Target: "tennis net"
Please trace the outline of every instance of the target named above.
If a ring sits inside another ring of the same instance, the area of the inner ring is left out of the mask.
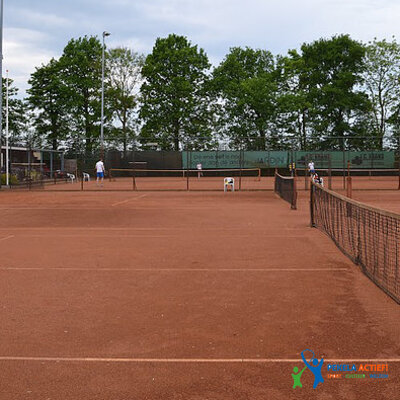
[[[275,172],[274,190],[282,199],[290,203],[292,209],[297,209],[297,198],[296,181],[296,177],[288,177],[280,175],[278,172]]]
[[[355,201],[313,183],[312,182],[310,196],[311,225],[326,233],[334,242],[340,250],[354,262],[359,265],[364,273],[379,287],[400,304],[400,215],[377,208]]]
[[[260,168],[229,169],[143,169],[117,169],[111,168],[109,171],[109,179],[110,183],[108,187],[111,191],[113,188],[137,190],[223,190],[223,178],[232,176],[235,180],[235,189],[240,190],[263,190],[264,188],[261,179],[261,172]]]

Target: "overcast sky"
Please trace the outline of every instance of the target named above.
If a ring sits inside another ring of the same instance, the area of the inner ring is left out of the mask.
[[[187,36],[193,44],[197,44],[205,50],[214,65],[218,64],[233,46],[247,46],[266,49],[275,54],[285,54],[288,49],[299,48],[302,43],[347,32],[352,38],[366,42],[376,37],[390,39],[394,34],[398,39],[400,27],[400,0],[188,0],[4,0],[4,12],[3,73],[7,69],[24,96],[30,74],[39,66],[53,57],[59,57],[68,40],[85,35],[100,35],[105,29],[113,34],[107,40],[108,47],[127,46],[139,52],[150,53],[157,37],[166,37],[170,32]]]

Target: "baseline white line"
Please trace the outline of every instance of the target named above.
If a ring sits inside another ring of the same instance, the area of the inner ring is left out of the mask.
[[[113,238],[117,239],[130,238],[144,238],[142,239],[150,238],[169,238],[177,236],[170,234],[168,235],[138,235],[140,234],[134,235],[123,235],[101,234],[93,234],[93,236],[88,236],[88,234],[64,235],[51,234],[51,238],[72,238],[81,237],[90,239],[103,238]],[[49,235],[20,234],[19,233],[18,237],[23,238],[45,238],[49,241]]]
[[[202,268],[146,268],[77,268],[73,267],[69,268],[61,267],[48,268],[42,267],[0,267],[0,270],[6,271],[7,270],[16,270],[49,271],[53,270],[62,271],[104,271],[136,272],[140,271],[151,272],[324,272],[347,271],[352,270],[349,268],[318,268],[314,269],[310,268],[270,268],[262,269],[224,268],[220,269]]]
[[[136,200],[137,200],[146,196],[148,195],[145,194],[141,194],[143,195],[140,195],[136,197],[122,201],[114,203],[113,205],[112,203],[112,207],[119,205],[124,204],[131,201]]]
[[[0,230],[15,230],[19,231],[21,230],[25,231],[30,230],[44,230],[48,231],[52,230],[80,230],[95,231],[99,230],[104,231],[104,230],[115,231],[147,231],[160,230],[169,231],[173,230],[182,231],[199,232],[218,231],[243,231],[243,227],[231,228],[220,228],[214,227],[194,230],[193,227],[145,227],[110,227],[106,226],[102,227],[70,227],[66,226],[56,227],[31,227],[0,227]],[[305,228],[282,228],[272,229],[281,232],[277,235],[271,234],[271,230],[267,230],[263,228],[252,227],[251,230],[254,231],[266,232],[269,237],[304,237]],[[301,235],[284,235],[283,231],[298,231],[302,233]]]
[[[16,236],[14,235],[10,235],[6,237],[0,239],[0,241],[4,241],[12,238]]]
[[[48,236],[50,235],[55,238],[71,238],[80,237],[93,238],[93,239],[101,237],[108,238],[119,238],[117,239],[126,238],[168,238],[174,236],[178,236],[178,233],[173,233],[161,235],[135,234],[137,235],[127,234],[123,235],[109,234],[99,234],[95,233],[91,236],[88,236],[88,234],[59,234],[55,233],[47,234],[18,234],[18,237],[31,238],[44,238],[49,239]],[[254,235],[240,235],[230,234],[223,237],[232,238],[254,238]],[[280,237],[274,236],[267,236],[263,235],[263,237],[274,238],[304,238],[304,236],[284,236]],[[103,231],[108,229],[107,228],[103,228]],[[331,254],[335,254],[335,252],[331,252]],[[29,228],[25,229],[29,231]],[[13,237],[16,235],[12,235]]]
[[[36,361],[41,362],[45,361],[58,362],[81,362],[114,363],[272,363],[296,363],[301,361],[301,358],[287,359],[272,359],[266,358],[262,359],[252,358],[222,358],[218,359],[198,358],[112,358],[90,357],[37,357],[19,356],[15,357],[11,356],[0,356],[0,361]],[[400,358],[390,359],[378,359],[368,358],[364,359],[358,358],[352,359],[324,359],[325,362],[334,363],[350,363],[354,362],[369,363],[396,363],[400,362]]]

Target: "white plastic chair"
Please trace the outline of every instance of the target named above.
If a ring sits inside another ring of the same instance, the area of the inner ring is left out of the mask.
[[[235,191],[234,184],[234,178],[230,177],[226,177],[225,179],[224,177],[224,192],[227,192],[228,188],[229,189],[233,192]]]
[[[76,178],[74,174],[67,173],[67,179],[68,177],[71,181],[71,183],[75,183],[74,182]]]
[[[90,181],[90,175],[88,173],[84,172],[83,173],[83,181]]]

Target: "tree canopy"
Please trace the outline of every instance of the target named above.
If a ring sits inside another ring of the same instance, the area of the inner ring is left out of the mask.
[[[156,148],[168,150],[216,148],[223,141],[230,148],[243,148],[251,150],[294,148],[307,150],[316,149],[380,149],[397,146],[400,127],[400,47],[395,38],[390,41],[376,39],[366,44],[353,40],[348,34],[319,39],[281,55],[274,55],[266,49],[232,47],[220,63],[212,67],[205,51],[184,36],[171,34],[166,37],[157,39],[150,54],[145,56],[125,47],[106,49],[105,92],[105,137],[107,146],[125,151],[135,148],[148,149],[149,143],[156,144]],[[26,121],[31,121],[35,137],[54,149],[61,147],[90,153],[99,148],[100,125],[102,44],[97,37],[87,36],[69,40],[60,57],[39,67],[32,73],[26,103],[15,96],[17,88],[11,90],[13,112],[10,122],[15,136],[26,129]]]

